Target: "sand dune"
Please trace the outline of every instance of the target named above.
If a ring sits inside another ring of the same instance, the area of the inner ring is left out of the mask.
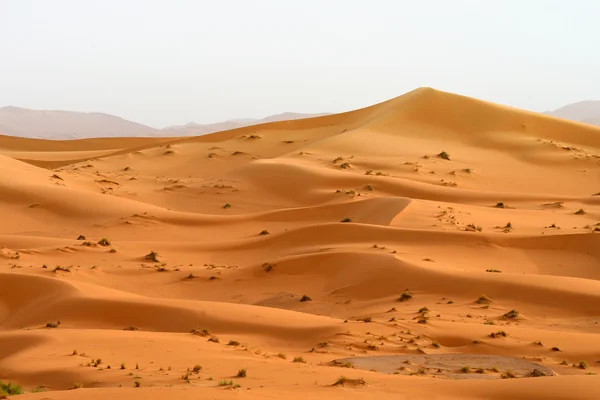
[[[600,205],[600,128],[424,88],[383,103],[346,113],[248,126],[197,137],[115,138],[57,141],[0,136],[0,283],[0,381],[17,383],[25,389],[24,399],[56,399],[261,398],[396,398],[425,399],[591,399],[600,397]],[[455,362],[439,370],[424,361],[449,353]],[[390,371],[379,355],[408,357],[408,361]],[[481,367],[481,359],[498,361],[498,368]],[[532,365],[548,376],[530,377]]]

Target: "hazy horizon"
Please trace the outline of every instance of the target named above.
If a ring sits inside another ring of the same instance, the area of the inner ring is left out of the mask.
[[[279,2],[274,0],[210,2],[206,1],[151,1],[105,2],[0,0],[0,35],[8,40],[0,41],[0,51],[6,61],[0,64],[0,106],[107,113],[156,128],[193,122],[205,124],[243,118],[260,118],[284,112],[312,113],[349,111],[387,100],[419,87],[426,86],[538,112],[553,110],[566,104],[599,98],[600,88],[596,70],[600,57],[594,51],[593,38],[600,35],[594,16],[600,15],[600,4],[592,1],[508,1],[495,5],[465,0],[452,2],[430,1],[417,4],[383,0],[376,2],[331,0],[325,3],[312,0]]]

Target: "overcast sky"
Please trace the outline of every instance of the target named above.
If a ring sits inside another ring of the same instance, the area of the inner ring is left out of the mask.
[[[191,122],[207,123],[236,118],[261,117],[286,111],[303,112],[339,112],[366,106],[395,97],[423,85],[535,111],[543,111],[581,100],[600,98],[600,0],[507,0],[491,2],[480,0],[195,0],[96,0],[0,0],[0,104],[31,108],[105,112],[155,127]]]

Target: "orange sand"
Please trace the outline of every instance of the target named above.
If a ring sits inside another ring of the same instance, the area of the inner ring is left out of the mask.
[[[494,399],[600,399],[600,306],[600,231],[600,173],[600,128],[424,88],[366,109],[315,118],[271,123],[189,138],[124,138],[54,141],[0,137],[0,380],[16,382],[29,392],[42,385],[47,392],[25,394],[22,399],[305,399],[309,398]],[[491,354],[526,358],[556,371],[557,377],[499,379],[499,375],[487,371],[483,379],[445,379],[428,373],[391,375],[328,365],[332,360],[345,357],[425,353]],[[366,386],[331,386],[342,375],[366,380]],[[417,322],[419,308],[428,307],[426,324]],[[516,321],[501,316],[514,308],[521,314]],[[509,336],[493,339],[488,335],[503,329]],[[492,301],[487,305],[474,302],[483,294]],[[406,288],[413,299],[396,301]],[[204,336],[190,333],[191,329],[210,331]],[[241,387],[217,385],[227,379]],[[247,377],[236,377],[239,369],[247,369]],[[573,366],[585,359],[586,370]],[[197,363],[201,371],[186,375]],[[437,156],[445,150],[450,161]],[[111,245],[97,244],[104,237]]]

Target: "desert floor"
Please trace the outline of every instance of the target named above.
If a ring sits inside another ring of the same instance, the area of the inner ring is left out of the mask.
[[[600,129],[425,88],[381,104],[342,114],[248,127],[194,138],[137,138],[49,141],[0,136],[0,381],[20,384],[26,392],[21,399],[305,399],[309,398],[488,399],[600,399],[600,292]],[[533,367],[545,377],[530,377]]]

